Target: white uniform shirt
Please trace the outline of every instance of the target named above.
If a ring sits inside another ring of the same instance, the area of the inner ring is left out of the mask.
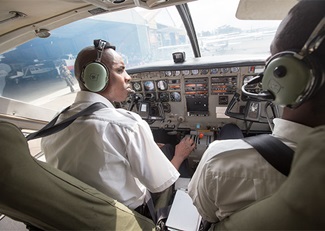
[[[206,220],[213,223],[223,219],[239,209],[251,203],[274,193],[287,178],[279,172],[271,165],[250,145],[241,139],[234,140],[217,140],[212,143],[205,152],[189,184],[189,194],[202,217]],[[291,148],[295,150],[297,145],[312,128],[299,124],[281,119],[274,119],[275,128],[272,135],[278,138]]]
[[[179,173],[165,156],[155,142],[149,125],[136,114],[123,109],[117,109],[105,98],[98,94],[84,91],[79,91],[77,95],[76,99],[70,110],[60,116],[58,121],[65,119],[78,112],[95,102],[101,102],[108,106],[95,112],[90,116],[80,117],[67,127],[59,132],[43,138],[41,143],[47,162],[82,181],[133,209],[141,205],[146,201],[147,189],[153,193],[160,192],[172,185],[179,178]]]

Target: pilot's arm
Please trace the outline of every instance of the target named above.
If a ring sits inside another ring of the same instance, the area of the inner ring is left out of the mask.
[[[178,171],[176,169],[167,158],[155,142],[152,133],[148,124],[144,121],[140,121],[137,126],[136,131],[129,134],[129,141],[126,148],[126,153],[128,153],[128,157],[131,167],[133,173],[139,180],[150,192],[155,193],[161,192],[169,187],[178,179],[179,175]]]
[[[241,208],[253,202],[273,193],[282,183],[285,177],[279,177],[279,173],[268,164],[259,153],[248,144],[240,139],[232,140],[216,141],[211,144],[204,154],[189,184],[189,194],[203,219],[213,223],[218,222]]]

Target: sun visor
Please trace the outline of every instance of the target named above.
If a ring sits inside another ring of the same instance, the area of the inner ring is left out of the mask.
[[[237,10],[236,15],[237,18],[243,20],[281,20],[286,16],[288,12],[299,0],[240,0]]]

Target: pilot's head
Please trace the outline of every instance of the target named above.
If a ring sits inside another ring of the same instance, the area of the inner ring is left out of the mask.
[[[271,54],[273,55],[279,52],[289,50],[299,52],[311,34],[318,24],[325,16],[325,0],[301,0],[290,10],[287,16],[283,19],[278,28],[272,43],[271,46]],[[319,56],[324,57],[325,53],[325,40],[321,45],[314,54],[318,54]]]
[[[316,34],[323,36],[318,36],[318,38],[325,36],[325,27],[324,23],[325,11],[325,1],[321,0],[301,0],[290,10],[288,14],[283,20],[279,26],[270,48],[272,55],[278,55],[279,52],[289,51],[300,52],[315,30],[318,25],[322,25],[322,29]],[[283,118],[311,126],[317,126],[325,123],[325,83],[324,85],[325,77],[325,37],[317,49],[305,58],[303,59],[303,63],[308,63],[308,69],[315,71],[315,79],[318,81],[315,88],[316,90],[302,101],[299,107],[290,109],[285,108]],[[291,76],[295,78],[287,85],[292,86],[296,85],[296,81],[301,73],[299,67],[293,66],[297,73]],[[281,75],[278,80],[281,81]],[[276,82],[278,79],[274,78]],[[284,89],[289,91],[291,89]]]
[[[130,86],[130,81],[131,79],[125,69],[125,65],[121,55],[116,52],[113,47],[110,46],[106,48],[104,47],[102,50],[101,58],[98,60],[99,51],[97,47],[93,46],[89,46],[80,51],[76,59],[74,69],[76,78],[77,78],[81,90],[84,91],[96,92],[111,101],[120,102],[126,100],[127,97],[131,89]]]

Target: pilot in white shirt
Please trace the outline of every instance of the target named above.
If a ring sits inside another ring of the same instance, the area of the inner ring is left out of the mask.
[[[286,179],[287,177],[277,170],[270,164],[249,144],[241,139],[232,139],[230,140],[217,140],[210,144],[208,148],[205,152],[189,184],[189,194],[203,219],[212,223],[218,222],[238,210],[254,202],[274,193]],[[296,123],[278,118],[274,120],[275,127],[272,135],[278,138],[288,146],[294,150],[298,144],[312,128]]]
[[[125,65],[121,57],[110,44],[102,40],[98,43],[101,47],[96,46],[95,41],[93,46],[85,48],[78,54],[75,65],[75,72],[81,91],[77,93],[76,99],[69,110],[61,114],[57,122],[59,122],[79,112],[94,103],[99,102],[107,106],[95,112],[89,116],[81,116],[66,128],[56,133],[42,139],[41,143],[47,162],[95,188],[132,209],[140,207],[149,200],[149,191],[153,193],[161,192],[170,187],[178,178],[180,174],[177,170],[190,153],[194,147],[193,140],[188,139],[184,140],[176,147],[174,156],[170,162],[155,142],[149,125],[136,114],[123,109],[116,109],[111,102],[124,102],[131,90],[130,85],[131,78],[125,70]],[[90,69],[90,74],[85,70],[89,65],[97,70]],[[95,62],[96,57],[101,57]],[[97,72],[101,74],[92,74]]]
[[[46,161],[55,167],[64,171],[90,185],[109,196],[121,202],[133,210],[144,203],[147,190],[154,193],[160,192],[172,185],[179,178],[179,173],[162,152],[154,141],[149,125],[136,114],[122,109],[117,109],[106,99],[98,94],[84,91],[79,91],[77,95],[75,102],[69,111],[60,116],[59,120],[62,120],[80,111],[95,102],[99,102],[104,103],[107,107],[94,112],[93,115],[79,118],[65,129],[57,133],[42,139],[42,146],[46,157]]]

